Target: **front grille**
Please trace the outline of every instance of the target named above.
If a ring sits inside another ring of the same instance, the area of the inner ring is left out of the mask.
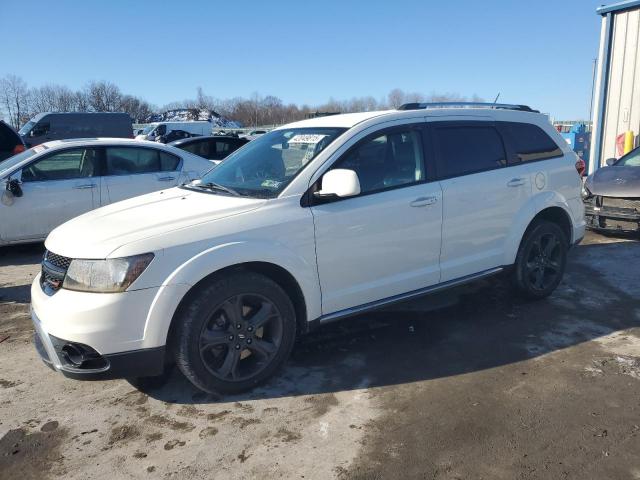
[[[72,259],[67,257],[62,256],[46,250],[42,264],[42,268],[40,282],[41,287],[47,295],[52,295],[61,288],[68,269]]]
[[[44,261],[48,262],[56,267],[61,268],[67,270],[70,264],[72,259],[67,257],[61,256],[49,251],[45,251]]]
[[[602,196],[600,205],[604,208],[614,208],[627,209],[634,210],[640,212],[640,198],[619,198]]]

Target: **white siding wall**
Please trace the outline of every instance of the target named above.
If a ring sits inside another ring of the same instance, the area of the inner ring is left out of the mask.
[[[640,133],[640,9],[614,13],[613,32],[611,50],[611,60],[609,72],[608,95],[606,99],[606,109],[604,125],[604,133],[600,166],[607,158],[618,157],[616,149],[616,137],[630,129],[637,137]]]

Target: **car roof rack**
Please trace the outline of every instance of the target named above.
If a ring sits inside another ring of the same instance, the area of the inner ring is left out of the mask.
[[[422,109],[445,108],[458,108],[481,109],[497,109],[521,111],[536,113],[541,113],[537,110],[533,110],[529,106],[525,105],[481,102],[430,102],[426,103],[407,103],[400,106],[397,110],[415,110]]]

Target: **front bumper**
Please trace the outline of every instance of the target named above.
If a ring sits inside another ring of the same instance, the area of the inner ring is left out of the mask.
[[[69,377],[79,379],[104,379],[161,375],[164,369],[165,349],[163,345],[145,343],[145,331],[147,315],[159,289],[149,289],[113,294],[100,294],[69,291],[62,289],[51,296],[46,295],[41,288],[38,274],[33,283],[31,290],[31,316],[35,331],[35,345],[38,352],[47,365]],[[72,361],[78,358],[69,352],[81,353],[82,362]]]
[[[52,370],[61,372],[66,377],[78,380],[105,380],[121,378],[135,378],[161,375],[164,371],[165,353],[165,347],[160,347],[114,354],[102,355],[92,359],[86,367],[73,365],[61,349],[66,345],[79,345],[49,335],[40,328],[38,319],[32,314],[32,318],[36,332],[34,334],[34,345],[43,362]]]
[[[640,232],[640,213],[631,209],[608,207],[601,207],[585,204],[585,217],[588,228],[595,230],[615,232]]]

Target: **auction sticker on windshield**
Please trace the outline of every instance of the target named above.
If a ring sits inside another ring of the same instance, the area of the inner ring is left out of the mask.
[[[319,143],[319,142],[328,135],[318,134],[296,134],[286,143],[291,144],[315,144]]]

